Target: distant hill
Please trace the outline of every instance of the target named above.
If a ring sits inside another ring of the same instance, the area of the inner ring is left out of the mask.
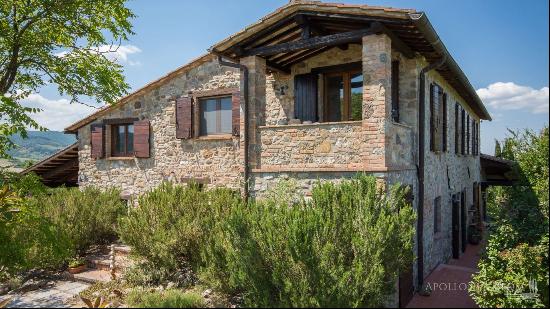
[[[53,131],[39,132],[41,131],[28,131],[28,138],[25,139],[18,135],[13,136],[12,139],[18,147],[10,151],[9,153],[13,158],[12,162],[13,162],[20,167],[24,166],[26,161],[39,161],[64,148],[72,144],[76,141],[75,136],[71,134],[64,134],[63,132]]]

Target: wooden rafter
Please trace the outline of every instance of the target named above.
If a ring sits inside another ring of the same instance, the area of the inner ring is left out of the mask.
[[[259,56],[267,56],[287,52],[297,51],[307,49],[313,49],[331,46],[337,46],[343,44],[355,42],[359,40],[366,35],[376,33],[381,31],[381,29],[374,26],[365,29],[347,32],[330,35],[313,37],[308,39],[304,39],[296,41],[278,44],[277,45],[254,48],[244,52],[245,57],[254,55]]]

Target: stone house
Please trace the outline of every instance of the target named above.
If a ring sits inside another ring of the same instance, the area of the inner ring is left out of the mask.
[[[309,1],[293,1],[243,30],[212,46],[209,52],[67,128],[66,132],[78,135],[78,182],[80,186],[118,187],[129,195],[141,194],[165,181],[181,183],[196,181],[207,186],[225,186],[239,190],[246,196],[257,197],[281,179],[294,179],[307,196],[316,181],[337,181],[363,172],[373,174],[384,184],[400,183],[409,185],[412,191],[411,201],[418,213],[416,245],[417,261],[400,279],[400,302],[405,305],[413,289],[421,286],[425,277],[439,264],[460,256],[465,248],[468,229],[479,223],[480,177],[480,120],[490,120],[490,116],[465,75],[445,47],[423,12],[361,5],[332,4]]]

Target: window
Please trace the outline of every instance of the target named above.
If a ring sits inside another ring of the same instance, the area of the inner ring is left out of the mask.
[[[400,118],[400,113],[399,106],[400,108],[399,99],[399,61],[393,61],[391,69],[391,92],[392,90],[391,97],[392,106],[391,117],[394,122],[399,122]]]
[[[436,152],[442,151],[446,151],[446,142],[447,138],[446,133],[447,123],[446,116],[447,118],[446,107],[446,94],[443,93],[443,89],[436,84],[431,84],[430,87],[430,150]]]
[[[466,140],[467,138],[466,145],[466,154],[470,154],[471,137],[470,124],[470,118],[469,113],[466,117]]]
[[[465,118],[465,110],[463,109],[461,109],[461,154],[464,155],[466,154],[466,140],[465,125],[466,127]]]
[[[200,100],[200,135],[204,136],[222,134],[232,134],[232,100],[230,96],[228,97],[205,98]]]
[[[443,133],[442,142],[442,149],[445,153],[447,150],[447,132],[448,128],[447,111],[447,94],[443,92],[442,100],[442,104],[441,108],[442,110],[441,115],[442,113],[442,128],[443,126],[442,135]]]
[[[460,107],[457,102],[455,105],[455,154],[460,154]]]
[[[361,71],[353,71],[351,72],[344,72],[330,73],[325,75],[325,92],[324,96],[325,100],[325,121],[332,122],[345,121],[362,120],[362,110],[363,76]]]
[[[117,124],[111,126],[112,140],[112,144],[111,155],[114,157],[128,157],[134,155],[134,124]]]
[[[441,232],[441,197],[437,197],[434,201],[434,234]]]

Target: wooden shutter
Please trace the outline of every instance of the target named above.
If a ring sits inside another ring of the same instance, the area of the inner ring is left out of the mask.
[[[91,124],[91,157],[94,159],[99,159],[104,157],[105,153],[105,139],[104,137],[105,133],[104,124]]]
[[[134,122],[134,151],[135,157],[140,158],[150,158],[150,124],[149,120],[142,120]]]
[[[318,87],[317,84],[318,78],[317,74],[304,74],[295,76],[295,97],[294,112],[295,118],[299,119],[303,121],[310,121],[314,122],[318,121],[317,108],[317,98],[318,96],[317,91]]]
[[[475,119],[472,119],[472,154],[475,156],[477,156],[477,127]]]
[[[465,111],[462,107],[461,109],[461,154],[464,155],[465,155],[466,150],[465,139]]]
[[[470,155],[470,145],[471,139],[470,122],[470,118],[469,113],[466,117],[466,140],[467,138],[466,145],[466,154]]]
[[[460,129],[460,115],[459,111],[458,104],[457,102],[455,105],[455,154],[459,154],[460,152],[460,133],[459,135]]]
[[[399,99],[399,61],[393,61],[391,69],[392,70],[391,74],[391,98],[392,106],[391,117],[394,122],[399,122],[400,118],[400,113],[399,106],[400,108]]]
[[[430,121],[430,131],[431,141],[430,145],[432,151],[442,151],[442,137],[441,108],[441,95],[439,86],[432,84],[430,86],[430,114],[431,112]]]
[[[237,91],[232,94],[232,134],[235,136],[239,136],[240,132],[240,93],[241,92]]]
[[[188,139],[192,138],[192,120],[193,116],[192,107],[192,101],[190,97],[180,97],[176,102],[176,137],[179,139]]]
[[[435,114],[434,89],[435,88],[434,84],[430,84],[430,91],[429,89],[430,97],[430,145],[430,149],[431,151],[435,151],[435,117],[434,112]]]
[[[441,106],[441,110],[442,130],[442,149],[445,153],[447,150],[447,131],[448,127],[447,118],[447,94],[443,94],[442,96],[441,94],[441,102],[442,102]]]

